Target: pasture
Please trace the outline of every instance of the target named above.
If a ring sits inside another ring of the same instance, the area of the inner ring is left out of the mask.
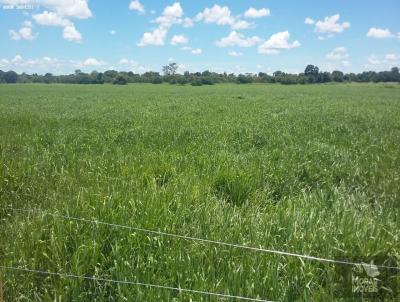
[[[38,209],[52,213],[250,246],[335,259],[386,254],[400,261],[400,86],[385,84],[357,84],[296,86],[227,84],[201,87],[141,84],[122,86],[100,85],[27,85],[0,85],[0,265],[119,280],[125,280],[277,301],[315,301],[340,299],[335,266],[331,264],[155,235],[65,219],[40,212],[22,212],[9,209]],[[198,294],[123,284],[58,277],[0,269],[6,301],[226,301],[221,298]]]

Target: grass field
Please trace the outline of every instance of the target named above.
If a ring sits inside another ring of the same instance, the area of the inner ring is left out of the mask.
[[[40,209],[55,213],[258,247],[331,258],[386,254],[400,260],[400,85],[323,85],[291,86],[269,85],[220,85],[201,87],[140,84],[124,86],[26,85],[0,85],[0,265],[24,267],[49,271],[142,282],[280,301],[331,301],[339,298],[334,265],[169,238],[62,219],[39,213],[28,214],[3,209],[7,207]],[[209,296],[132,286],[45,276],[1,269],[6,301],[223,301]]]

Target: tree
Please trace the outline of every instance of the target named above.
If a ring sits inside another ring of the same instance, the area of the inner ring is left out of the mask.
[[[305,76],[308,78],[308,82],[310,83],[314,83],[318,82],[319,67],[312,65],[307,65],[307,66],[304,72]]]
[[[243,84],[252,83],[253,79],[252,79],[251,75],[246,74],[248,75],[239,74],[239,77],[238,75],[237,80],[239,84]]]
[[[9,71],[4,73],[3,77],[6,83],[16,83],[18,78],[18,74],[16,72],[12,71]]]
[[[307,76],[317,76],[319,72],[319,68],[317,66],[311,65],[307,65],[307,66],[304,73]]]
[[[116,85],[125,85],[127,84],[127,80],[124,76],[120,75],[114,80],[113,84]]]
[[[332,72],[332,80],[335,82],[343,82],[344,76],[343,72],[339,71],[338,72],[337,70]]]
[[[4,74],[5,74],[1,69],[0,71],[0,83],[5,83]]]
[[[167,65],[162,67],[162,70],[165,76],[168,76],[175,75],[177,71],[178,67],[177,63],[171,63]]]

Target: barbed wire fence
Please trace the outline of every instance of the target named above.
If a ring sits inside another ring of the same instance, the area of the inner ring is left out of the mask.
[[[8,211],[27,213],[33,213],[51,216],[55,218],[89,224],[102,225],[108,227],[150,234],[157,236],[163,236],[177,239],[227,247],[262,253],[274,254],[286,257],[292,257],[303,260],[322,262],[332,264],[369,267],[400,271],[400,267],[394,266],[379,265],[371,263],[354,262],[345,260],[331,259],[327,257],[320,257],[271,249],[256,247],[202,238],[170,233],[164,231],[156,230],[118,224],[96,220],[57,214],[39,209],[27,209],[6,207],[0,209]],[[154,284],[125,280],[117,280],[99,277],[77,275],[69,273],[64,273],[52,272],[27,268],[0,265],[0,269],[45,275],[73,279],[78,279],[129,285],[183,292],[195,294],[211,296],[228,299],[232,299],[246,301],[273,302],[270,300],[266,300],[258,298],[254,298],[199,290],[176,287]],[[1,275],[0,278],[0,302],[2,298]]]

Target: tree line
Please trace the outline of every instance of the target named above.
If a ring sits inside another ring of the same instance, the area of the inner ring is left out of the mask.
[[[398,67],[394,67],[389,71],[376,72],[374,71],[366,71],[358,74],[352,73],[344,73],[341,71],[325,72],[321,72],[317,66],[312,65],[308,65],[303,73],[294,74],[277,71],[270,75],[263,72],[256,74],[248,73],[244,74],[224,73],[219,73],[207,71],[190,73],[192,72],[187,71],[182,74],[177,73],[178,66],[175,62],[162,67],[162,73],[150,71],[140,74],[132,72],[121,72],[112,70],[101,72],[94,71],[88,74],[77,69],[73,74],[65,75],[54,75],[50,73],[43,75],[23,73],[19,74],[14,71],[9,71],[5,72],[0,70],[0,83],[49,83],[84,84],[103,84],[107,83],[119,85],[124,85],[128,83],[148,83],[159,84],[166,83],[183,85],[188,84],[195,86],[208,85],[212,85],[216,83],[236,83],[240,84],[253,83],[278,83],[290,85],[291,84],[304,84],[338,82],[400,82],[400,75]]]

